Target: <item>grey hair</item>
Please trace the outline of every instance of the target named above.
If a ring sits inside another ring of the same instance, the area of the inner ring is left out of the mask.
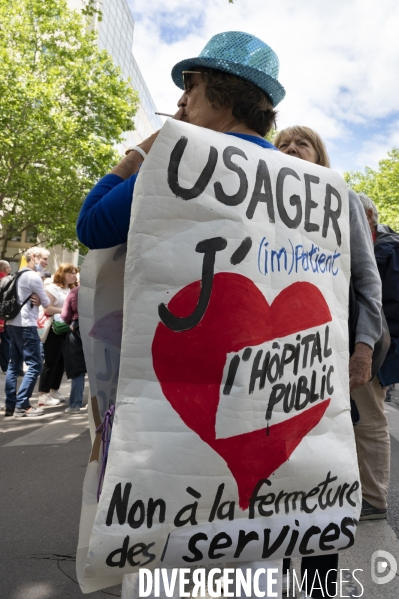
[[[28,248],[25,252],[25,256],[28,263],[29,262],[33,259],[36,254],[37,256],[37,248],[35,247],[30,247],[32,248]]]
[[[4,271],[5,268],[9,268],[10,266],[9,262],[5,260],[0,260],[0,271]]]
[[[368,210],[372,210],[373,215],[372,220],[373,224],[376,225],[378,224],[378,211],[376,206],[373,201],[369,197],[362,193],[358,193],[358,196],[362,204],[365,211],[365,212]]]
[[[28,251],[29,251],[31,256],[35,255],[38,256],[49,255],[50,251],[45,248],[44,248],[37,246],[34,246],[30,247]]]

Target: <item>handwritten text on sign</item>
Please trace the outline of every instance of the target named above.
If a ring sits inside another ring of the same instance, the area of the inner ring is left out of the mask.
[[[116,416],[103,489],[91,539],[86,575],[134,572],[141,567],[176,566],[224,560],[233,562],[337,551],[353,544],[360,503],[359,486],[348,393],[347,312],[349,277],[349,211],[346,185],[337,173],[233,137],[169,120],[161,131],[138,176],[134,194],[126,264],[123,336]]]

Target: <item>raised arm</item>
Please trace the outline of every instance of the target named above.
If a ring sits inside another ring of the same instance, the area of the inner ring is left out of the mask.
[[[111,172],[100,180],[90,192],[84,202],[77,223],[77,234],[80,241],[91,249],[109,248],[126,242],[130,223],[130,218],[134,187],[139,169],[143,161],[141,154],[131,150]],[[158,134],[158,131],[138,146],[147,154]]]

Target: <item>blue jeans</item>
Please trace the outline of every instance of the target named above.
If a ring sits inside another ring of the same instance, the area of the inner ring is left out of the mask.
[[[83,394],[84,388],[85,376],[84,372],[75,378],[71,378],[71,391],[69,401],[69,407],[74,408],[82,406]]]
[[[40,347],[40,340],[35,326],[24,327],[7,325],[7,329],[10,339],[10,349],[9,354],[10,360],[7,371],[5,388],[6,400],[6,410],[13,412],[15,408],[20,409],[28,409],[30,405],[29,401],[42,368],[42,363]],[[23,370],[23,361],[29,367],[22,380],[18,393],[16,394],[18,374]]]

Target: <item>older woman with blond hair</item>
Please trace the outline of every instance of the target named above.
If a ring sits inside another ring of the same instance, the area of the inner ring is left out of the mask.
[[[67,332],[58,335],[50,326],[47,337],[43,344],[44,352],[44,362],[39,383],[39,406],[53,406],[58,404],[66,399],[59,392],[59,390],[64,372],[63,347],[64,342]],[[77,268],[72,264],[68,263],[64,263],[60,265],[55,274],[52,283],[46,286],[46,292],[51,303],[45,308],[44,313],[52,320],[56,317],[60,318],[64,302],[71,289],[76,286]]]
[[[363,386],[371,379],[371,363],[374,346],[381,333],[380,321],[381,289],[380,281],[376,276],[373,246],[368,224],[363,207],[357,195],[353,190],[349,190],[351,269],[351,275],[359,309],[356,325],[353,351],[349,364],[350,386],[351,393],[356,399],[360,399]],[[330,162],[324,143],[318,134],[307,126],[293,126],[278,132],[273,141],[275,145],[281,152],[300,159],[329,168]],[[313,579],[317,571],[321,579],[322,589],[313,591],[312,597],[316,598],[336,595],[336,573],[338,569],[338,554],[302,557],[302,575],[306,570],[309,581]],[[380,448],[379,455],[385,454],[388,462],[376,476],[383,480],[387,489],[387,472],[389,478],[389,434],[388,439],[388,451]],[[367,470],[364,462],[367,457],[360,458],[358,453],[363,496],[361,519],[363,519],[367,509],[364,498],[365,488],[362,472]],[[289,568],[289,560],[285,560],[284,571]],[[358,406],[361,415],[363,407],[360,400]],[[355,428],[355,437],[357,442],[357,433],[360,426]]]
[[[357,321],[354,350],[349,363],[350,386],[351,392],[366,383],[371,377],[371,363],[374,345],[381,335],[381,285],[376,269],[372,241],[366,217],[361,203],[356,193],[350,189],[349,194],[350,229],[351,275],[359,305],[359,313]],[[318,134],[309,127],[301,126],[293,126],[278,132],[273,141],[278,150],[291,156],[329,168],[330,162],[324,143]]]
[[[304,126],[293,126],[280,131],[276,135],[273,140],[274,145],[282,152],[325,167],[330,168],[330,162],[325,145],[321,138],[315,131],[308,127]]]

